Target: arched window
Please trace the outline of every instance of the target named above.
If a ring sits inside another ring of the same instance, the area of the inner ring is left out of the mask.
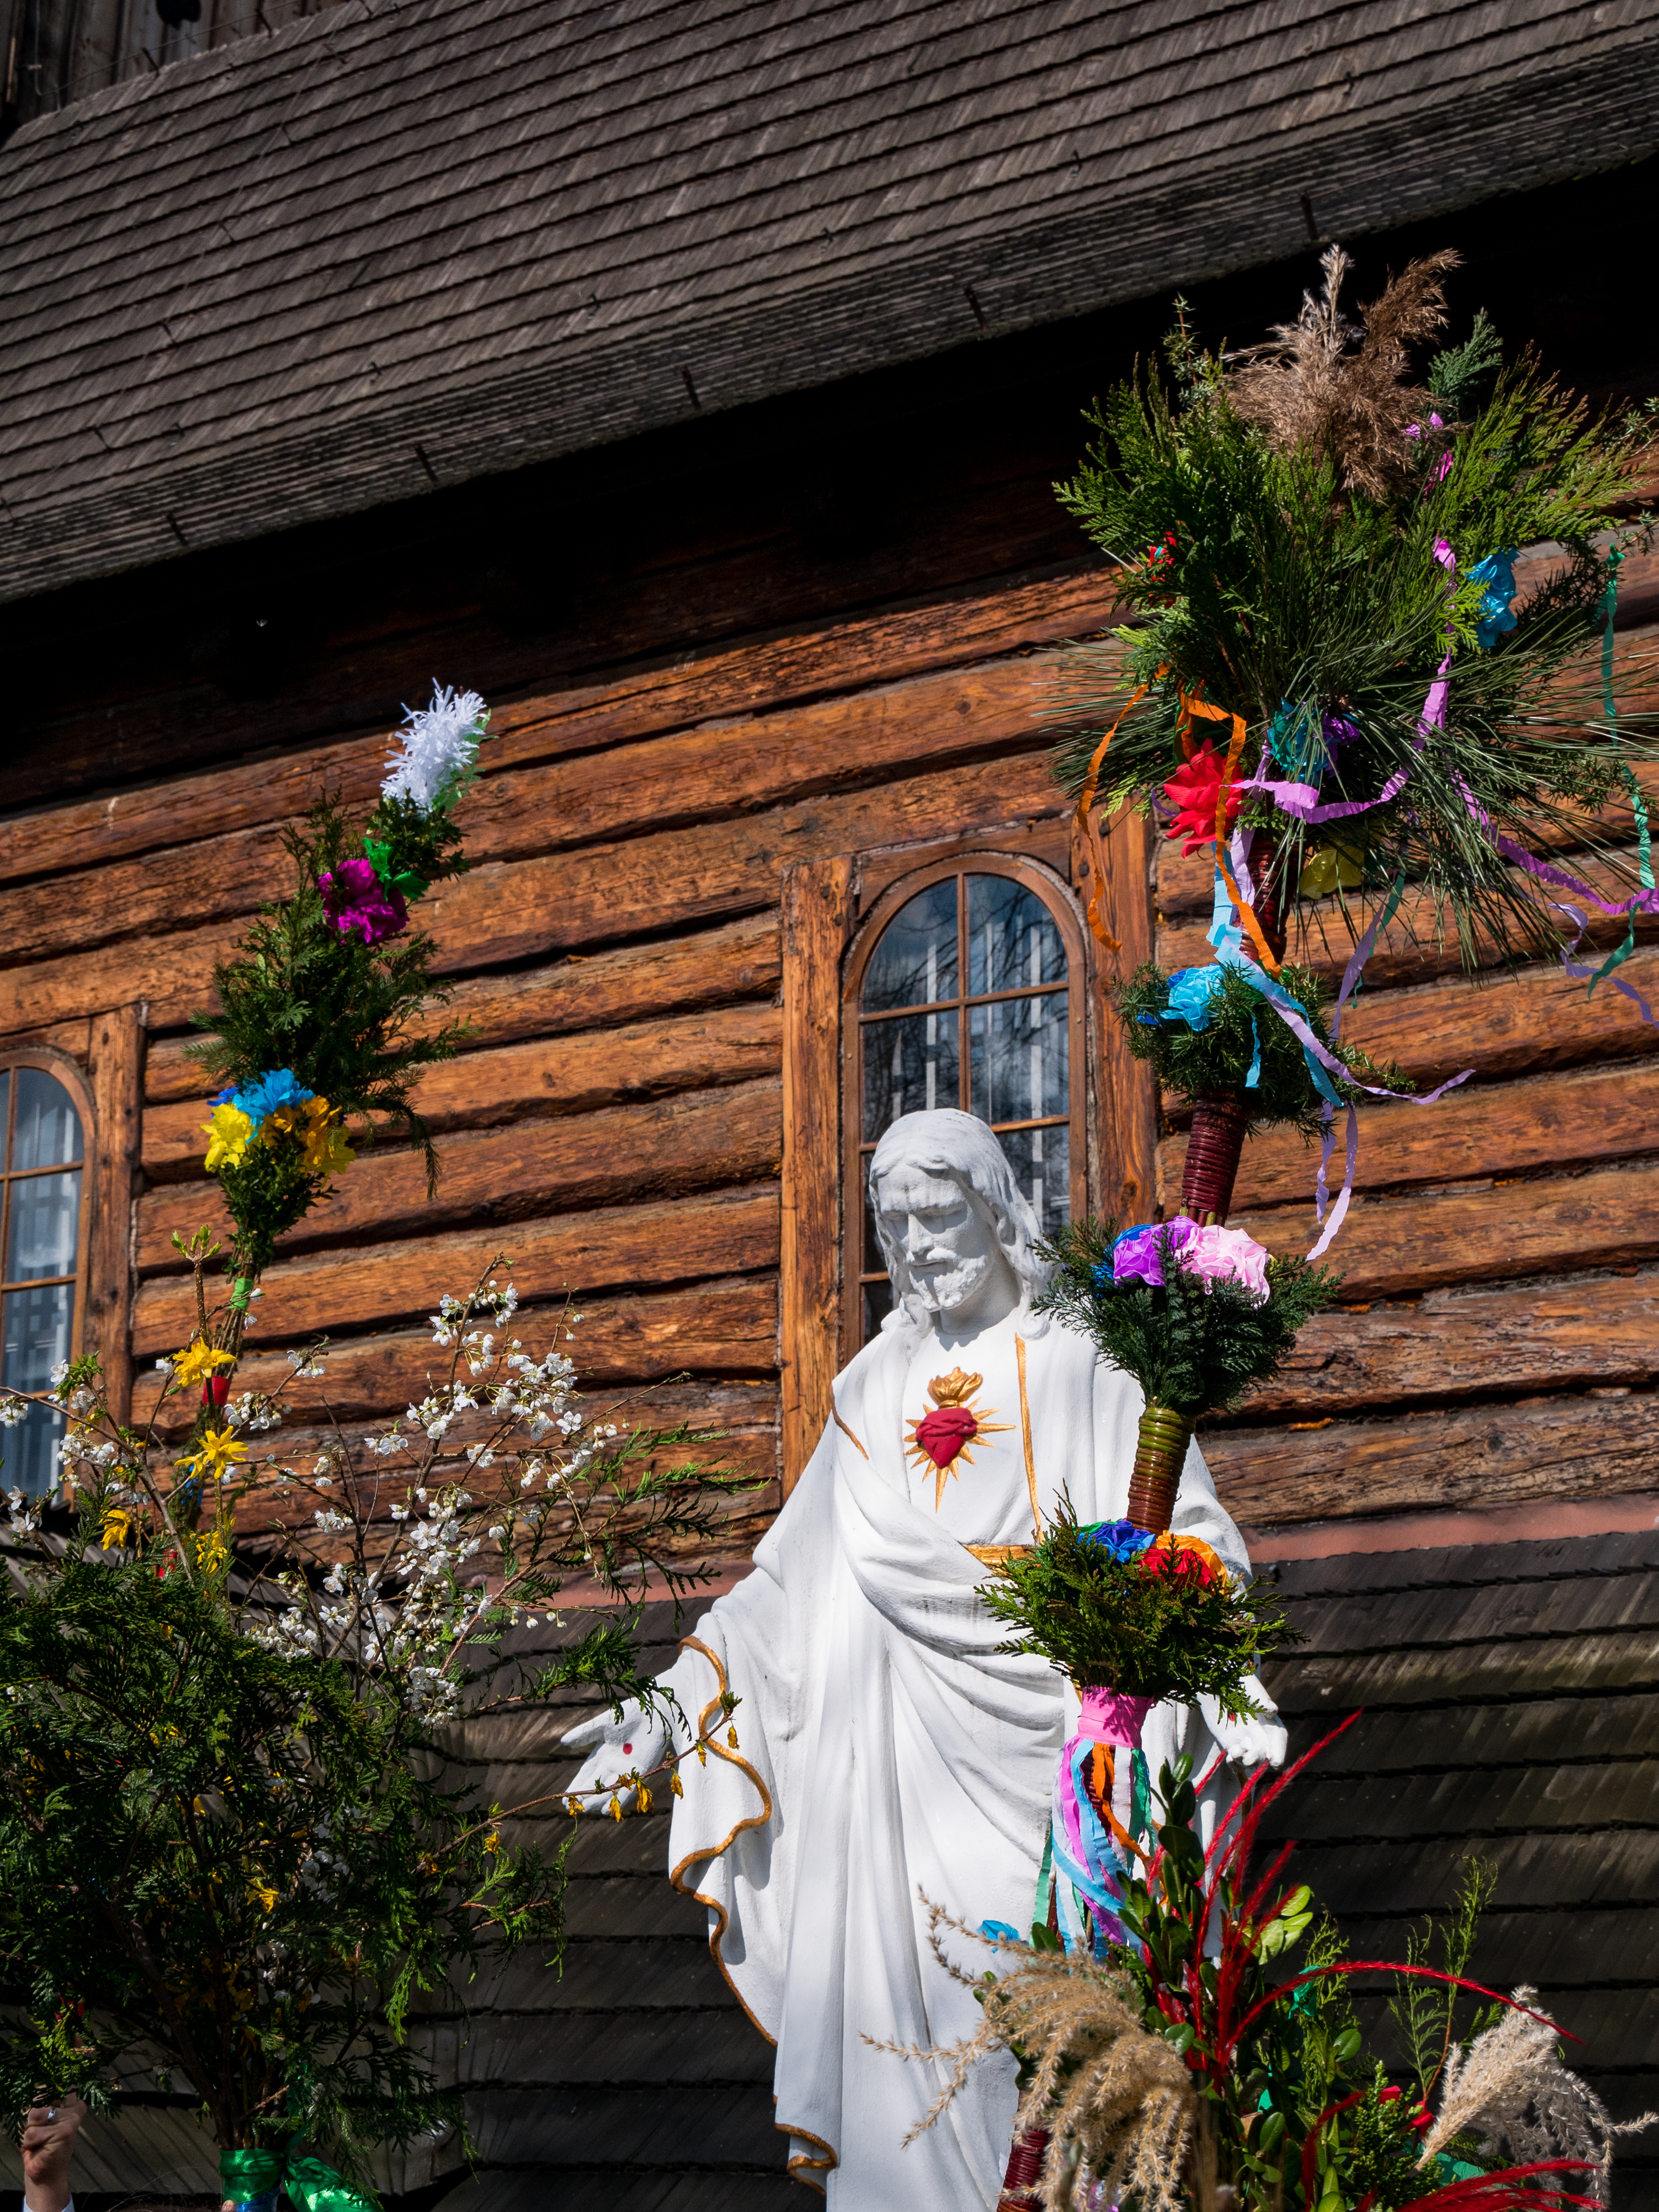
[[[868,1161],[882,1133],[903,1113],[954,1106],[988,1121],[1046,1231],[1053,1231],[1085,1210],[1082,939],[1060,884],[1040,865],[977,854],[925,869],[892,887],[874,908],[849,965],[848,988],[847,1220],[858,1223],[859,1246],[846,1267],[848,1350],[870,1340],[891,1302],[866,1192]]]
[[[76,1346],[85,1267],[84,1137],[82,1111],[68,1087],[46,1066],[22,1061],[0,1067],[0,1255],[3,1259],[3,1352],[0,1356],[0,1382],[22,1391],[44,1391],[51,1387],[53,1369],[70,1357]],[[56,1449],[64,1427],[63,1416],[36,1406],[21,1425],[0,1432],[0,1486],[40,1495],[56,1486]]]

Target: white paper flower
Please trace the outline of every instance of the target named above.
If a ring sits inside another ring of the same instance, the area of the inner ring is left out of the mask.
[[[477,748],[489,714],[481,695],[440,686],[434,683],[431,706],[419,710],[405,709],[405,726],[398,733],[403,750],[393,753],[381,789],[386,798],[410,798],[425,812],[457,799],[475,775]]]

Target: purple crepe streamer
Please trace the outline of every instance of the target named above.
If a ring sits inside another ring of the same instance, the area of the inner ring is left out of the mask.
[[[1564,971],[1576,979],[1583,979],[1601,974],[1586,964],[1575,963],[1571,957],[1589,926],[1587,918],[1574,908],[1558,903],[1557,909],[1568,915],[1577,926],[1577,933],[1572,943],[1561,955]],[[1646,999],[1630,983],[1615,974],[1609,974],[1604,978],[1637,1006],[1644,1020],[1650,1025],[1659,1026],[1659,1021]]]

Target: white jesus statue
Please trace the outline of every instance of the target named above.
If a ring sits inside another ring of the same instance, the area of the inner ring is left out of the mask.
[[[1058,1755],[1079,1711],[1071,1686],[1041,1658],[999,1651],[1007,1635],[975,1593],[990,1570],[977,1551],[1031,1543],[1065,1492],[1084,1522],[1124,1516],[1142,1395],[1084,1337],[1032,1309],[1045,1279],[1037,1223],[990,1127],[963,1112],[936,1110],[897,1119],[875,1149],[870,1188],[895,1300],[881,1331],[835,1380],[833,1411],[817,1449],[739,1585],[711,1604],[665,1679],[692,1726],[735,1693],[737,1751],[716,1731],[705,1763],[685,1759],[671,1830],[670,1879],[708,1905],[715,1958],[755,2023],[775,2045],[776,2124],[791,2136],[791,2169],[845,2212],[961,2212],[996,2206],[1016,2106],[1012,2060],[988,2063],[932,2127],[902,2147],[945,2077],[939,2061],[906,2061],[873,2045],[946,2046],[974,2034],[979,2008],[930,1952],[924,1895],[974,1929],[988,1918],[1029,1927]],[[1144,1735],[1151,1772],[1183,1749],[1200,1775],[1218,1748],[1233,1767],[1283,1759],[1285,1736],[1257,1684],[1265,1719],[1231,1723],[1211,1708],[1156,1707]],[[565,1741],[590,1752],[572,1787],[584,1794],[660,1764],[671,1730],[633,1707],[574,1729]],[[1248,1578],[1247,1553],[1195,1445],[1187,1457],[1173,1521]],[[1238,1785],[1224,1764],[1199,1808],[1207,1832]]]

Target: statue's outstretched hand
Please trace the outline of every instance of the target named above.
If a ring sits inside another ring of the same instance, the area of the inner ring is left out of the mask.
[[[1236,1718],[1224,1714],[1215,1698],[1202,1695],[1198,1701],[1202,1716],[1214,1740],[1230,1761],[1244,1767],[1263,1765],[1281,1767],[1287,1752],[1287,1732],[1259,1681],[1253,1676],[1247,1678],[1243,1686],[1257,1705],[1266,1709],[1251,1717]]]
[[[590,1753],[568,1786],[569,1794],[586,1798],[584,1811],[605,1811],[619,1777],[635,1772],[644,1778],[661,1764],[668,1750],[668,1729],[662,1719],[631,1702],[624,1706],[620,1722],[609,1709],[566,1732],[562,1741],[574,1749]],[[631,1808],[636,1794],[632,1788],[618,1792],[625,1810]]]

